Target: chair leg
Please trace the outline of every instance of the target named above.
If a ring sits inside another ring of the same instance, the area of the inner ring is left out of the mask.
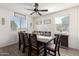
[[[39,56],[39,51],[37,51],[37,56]]]
[[[21,42],[19,42],[19,51],[21,47]]]
[[[29,47],[28,50],[28,56],[31,56],[31,47]]]
[[[53,55],[56,56],[56,53]]]
[[[31,56],[31,52],[29,50],[28,52],[28,56]]]
[[[56,56],[56,52],[54,52],[54,56]]]
[[[23,48],[22,52],[25,53],[25,46],[23,44]]]
[[[60,52],[58,48],[58,54],[60,57]]]

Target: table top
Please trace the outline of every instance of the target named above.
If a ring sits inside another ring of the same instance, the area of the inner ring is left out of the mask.
[[[54,38],[54,35],[53,37],[49,36],[45,36],[37,35],[37,40],[41,42],[47,43],[48,42]]]

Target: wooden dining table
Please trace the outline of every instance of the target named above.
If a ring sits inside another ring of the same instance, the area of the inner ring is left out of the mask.
[[[53,36],[54,37],[50,36],[45,36],[37,35],[37,40],[42,43],[44,44],[44,56],[47,56],[47,47],[48,43],[49,43],[53,40],[54,40],[55,37]]]

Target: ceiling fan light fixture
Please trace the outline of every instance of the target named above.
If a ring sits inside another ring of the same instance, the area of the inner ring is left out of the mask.
[[[34,7],[36,8],[32,9],[28,9],[26,10],[34,11],[29,15],[32,15],[36,13],[37,14],[41,16],[42,14],[39,12],[47,12],[49,10],[47,9],[40,10],[38,9],[39,5],[38,2],[37,4],[36,2]]]

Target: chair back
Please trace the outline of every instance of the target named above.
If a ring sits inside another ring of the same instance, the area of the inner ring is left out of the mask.
[[[22,41],[23,37],[22,36],[22,32],[18,32],[19,40],[20,41]]]
[[[58,50],[60,46],[61,35],[57,35],[59,36],[56,36],[55,41],[55,50]]]
[[[18,36],[19,40],[21,40],[20,36],[20,32],[18,32]]]
[[[35,46],[36,48],[37,44],[37,35],[35,34],[29,34],[29,39],[30,37],[29,41],[30,39],[30,45]]]
[[[22,33],[23,37],[23,44],[25,45],[29,45],[28,41],[29,37],[28,38],[28,33]]]

